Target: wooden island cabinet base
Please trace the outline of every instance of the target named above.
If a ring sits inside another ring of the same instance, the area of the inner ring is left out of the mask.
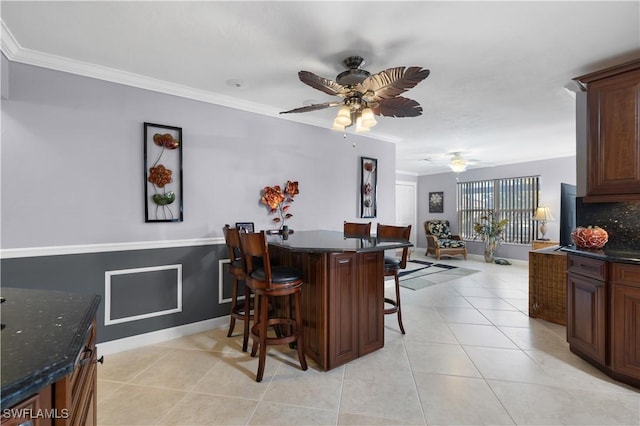
[[[383,347],[384,343],[384,280],[383,269],[384,251],[365,252],[313,253],[292,251],[272,246],[270,250],[271,256],[280,263],[296,267],[301,270],[305,279],[302,292],[304,339],[305,353],[317,362],[323,370],[330,370]]]

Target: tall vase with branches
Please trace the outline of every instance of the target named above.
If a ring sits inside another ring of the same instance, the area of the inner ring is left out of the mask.
[[[503,237],[504,228],[508,223],[508,219],[497,219],[494,210],[488,210],[484,215],[480,217],[479,221],[474,223],[473,227],[475,235],[475,238],[479,238],[485,242],[484,255],[485,262],[494,262],[494,254],[498,244],[505,239]]]

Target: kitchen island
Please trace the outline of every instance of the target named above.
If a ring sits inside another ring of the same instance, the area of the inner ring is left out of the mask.
[[[36,425],[54,424],[58,425],[77,424],[90,425],[96,423],[96,352],[95,317],[100,300],[100,296],[54,291],[21,289],[2,287],[0,291],[2,297],[1,364],[1,390],[2,424],[19,424],[30,421]]]
[[[413,246],[409,241],[346,237],[341,231],[299,231],[288,235],[276,235],[269,237],[270,254],[274,262],[298,268],[303,274],[302,308],[305,353],[317,362],[323,370],[329,370],[384,347],[384,251]]]

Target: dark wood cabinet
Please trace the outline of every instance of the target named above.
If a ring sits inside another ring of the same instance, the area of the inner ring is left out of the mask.
[[[614,372],[625,376],[634,377],[640,380],[640,265],[620,264],[613,264],[611,275],[611,309],[612,313],[611,330],[611,365]]]
[[[583,76],[574,79],[587,89],[587,192],[584,202],[602,202],[631,201],[640,199],[640,113],[640,59]]]
[[[358,270],[358,293],[354,305],[356,305],[358,310],[357,324],[359,339],[359,356],[363,356],[383,347],[384,343],[384,313],[381,314],[381,306],[384,310],[384,285],[379,285],[384,282],[384,252],[364,252],[357,255],[359,265]]]
[[[52,408],[51,386],[47,386],[34,395],[10,408],[10,415],[3,414],[1,424],[3,426],[22,426],[26,425],[41,426],[47,426],[52,425],[54,412]]]
[[[606,293],[605,282],[570,272],[568,276],[568,316],[567,339],[572,349],[579,351],[597,362],[606,363],[606,324],[605,315]]]
[[[69,415],[56,418],[54,422],[55,426],[73,426],[71,425],[93,426],[97,425],[97,401],[96,397],[97,381],[97,370],[96,325],[94,321],[90,328],[82,352],[78,354],[76,366],[73,372],[59,380],[53,385],[54,403],[57,412],[67,411]]]
[[[568,313],[567,336],[571,351],[575,353],[617,380],[640,387],[640,265],[607,261],[569,253],[568,280]]]
[[[329,366],[341,365],[357,358],[359,350],[358,315],[358,295],[357,258],[355,253],[342,253],[338,254],[330,254],[329,266],[331,287],[329,289],[329,347]]]
[[[275,246],[270,248],[271,258],[280,263],[294,266],[302,271],[305,278],[302,294],[305,353],[319,364],[322,369],[329,370],[384,347],[384,251],[372,251],[356,252],[348,251],[331,253],[295,252]]]

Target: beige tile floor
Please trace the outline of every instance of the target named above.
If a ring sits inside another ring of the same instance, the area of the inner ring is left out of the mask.
[[[257,361],[241,351],[241,327],[237,327],[236,337],[226,338],[226,329],[218,329],[108,356],[98,368],[98,424],[103,425],[450,425],[509,424],[532,425],[640,425],[640,393],[636,389],[617,383],[569,352],[565,337],[565,327],[527,316],[528,269],[527,262],[515,262],[510,266],[487,264],[479,259],[445,259],[441,262],[475,269],[481,272],[417,291],[401,289],[406,336],[399,334],[395,316],[386,316],[385,345],[383,349],[329,372],[320,372],[311,360],[308,372],[301,371],[295,353],[286,347],[270,347],[264,379],[261,383],[254,382]]]

